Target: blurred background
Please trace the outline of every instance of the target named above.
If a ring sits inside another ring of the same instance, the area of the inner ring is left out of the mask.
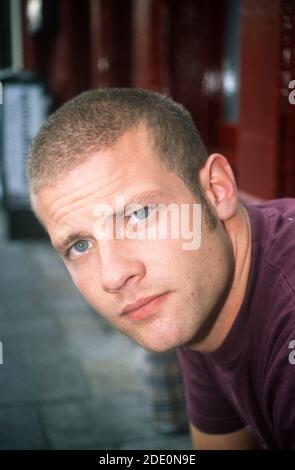
[[[0,13],[0,307],[0,449],[50,449],[63,448],[130,449],[190,449],[190,444],[180,370],[173,352],[163,355],[149,354],[116,331],[88,307],[74,287],[59,257],[54,254],[42,229],[30,211],[25,173],[25,163],[29,144],[48,114],[73,96],[86,89],[100,87],[139,87],[163,92],[184,105],[191,113],[209,152],[217,151],[225,155],[233,168],[242,197],[255,200],[295,196],[295,106],[289,102],[290,81],[295,79],[295,0],[0,0]]]

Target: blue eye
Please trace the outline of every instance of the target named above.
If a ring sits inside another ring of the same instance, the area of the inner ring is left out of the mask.
[[[157,204],[149,204],[149,205],[142,207],[141,208],[130,213],[131,214],[127,217],[129,218],[128,224],[133,226],[139,224],[141,223],[139,222],[143,222],[150,217],[152,212],[156,209]]]
[[[65,256],[69,259],[73,259],[80,258],[84,253],[89,251],[93,246],[92,242],[88,240],[79,240],[70,247]]]
[[[77,252],[83,253],[84,252],[88,249],[89,245],[89,244],[88,240],[80,240],[73,245],[73,246]]]
[[[135,215],[139,220],[143,220],[148,217],[149,213],[149,208],[150,207],[146,206],[145,207],[138,210],[139,211],[134,211],[132,215]]]

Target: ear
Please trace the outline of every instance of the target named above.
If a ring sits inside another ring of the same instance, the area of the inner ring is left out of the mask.
[[[204,166],[199,173],[199,178],[201,189],[206,197],[214,208],[220,220],[224,221],[234,216],[237,210],[238,201],[237,192],[237,188],[233,172],[226,158],[220,154],[214,153],[209,156]]]

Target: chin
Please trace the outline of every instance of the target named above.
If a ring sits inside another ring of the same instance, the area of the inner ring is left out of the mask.
[[[163,353],[168,352],[186,343],[185,339],[183,341],[179,338],[171,338],[173,337],[167,338],[163,338],[163,336],[159,338],[152,338],[147,341],[146,338],[142,341],[138,339],[134,338],[137,343],[147,351],[150,352],[159,353]]]
[[[143,345],[139,343],[141,347],[142,346],[147,352],[162,353],[164,353],[172,350],[175,349],[175,346],[169,346],[159,345],[151,346]]]

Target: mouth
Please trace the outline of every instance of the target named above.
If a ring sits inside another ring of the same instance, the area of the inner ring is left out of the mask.
[[[136,320],[134,321],[142,320],[148,317],[152,316],[156,314],[160,306],[166,299],[169,293],[170,292],[165,292],[165,293],[155,296],[144,299],[142,299],[134,304],[126,307],[123,310],[121,315],[131,320]]]

